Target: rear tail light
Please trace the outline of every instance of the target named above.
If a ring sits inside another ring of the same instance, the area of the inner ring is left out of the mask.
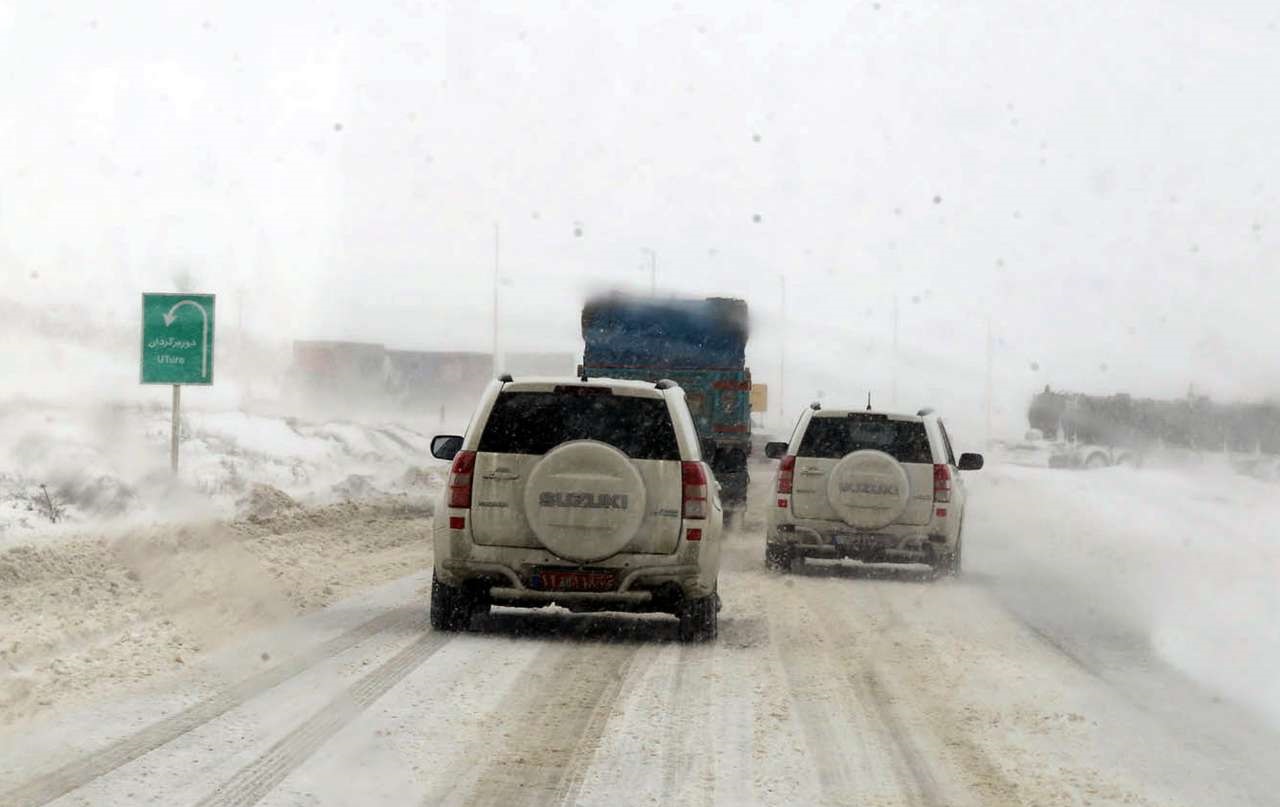
[[[934,480],[934,502],[949,502],[951,494],[951,474],[949,468],[946,464],[935,464],[933,476]]]
[[[707,515],[708,483],[706,472],[701,462],[691,461],[683,461],[682,469],[683,503],[682,502],[683,519],[705,519]]]
[[[458,452],[453,461],[447,484],[448,488],[448,503],[450,508],[471,508],[473,473],[476,459],[476,455],[474,451],[467,450]]]
[[[793,493],[793,487],[796,459],[796,455],[787,455],[780,461],[776,493],[780,495],[787,494]]]
[[[701,541],[702,535],[702,530],[698,527],[693,529],[689,529],[686,534],[686,539],[691,542]]]

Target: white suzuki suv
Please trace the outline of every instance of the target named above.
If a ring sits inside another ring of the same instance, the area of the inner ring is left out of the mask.
[[[766,456],[781,460],[767,517],[766,566],[785,571],[806,557],[850,558],[872,563],[897,562],[930,564],[939,573],[960,574],[966,494],[961,472],[982,469],[983,457],[978,453],[955,456],[943,421],[927,408],[914,415],[854,410],[825,410],[814,404],[801,416],[789,443],[776,442],[766,445]]]
[[[434,437],[431,453],[453,464],[435,516],[431,623],[438,630],[461,630],[492,604],[533,607],[556,604],[575,611],[668,612],[678,617],[682,641],[714,639],[719,605],[717,586],[723,515],[717,484],[706,461],[682,390],[670,380],[653,383],[604,379],[513,379],[506,375],[488,387],[464,436]]]

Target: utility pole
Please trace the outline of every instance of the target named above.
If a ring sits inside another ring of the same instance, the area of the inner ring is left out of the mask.
[[[245,292],[243,287],[238,287],[235,293],[236,301],[237,323],[237,350],[242,354],[244,349],[244,332],[243,328],[244,300]],[[240,360],[244,361],[241,355]]]
[[[786,298],[786,284],[785,275],[779,275],[781,289],[780,346],[778,404],[779,419],[784,429],[786,425],[785,414],[785,370],[786,348],[787,315]]]
[[[892,341],[891,372],[891,406],[896,409],[898,405],[898,395],[897,386],[899,358],[898,353],[899,318],[898,298],[896,292],[893,297],[892,314],[893,318]]]
[[[993,375],[993,344],[991,319],[989,314],[986,320],[986,435],[987,445],[990,446],[992,437],[992,417]]]
[[[643,247],[642,251],[646,253],[650,260],[650,297],[656,297],[656,251],[647,247]]]
[[[493,226],[494,238],[494,260],[492,314],[492,347],[493,357],[492,364],[494,377],[501,373],[502,369],[499,350],[499,295],[500,273],[500,233],[499,224],[495,221]]]

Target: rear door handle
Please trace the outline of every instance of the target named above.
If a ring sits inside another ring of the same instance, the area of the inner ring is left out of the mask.
[[[502,473],[496,472],[492,472],[483,475],[483,478],[487,480],[502,481],[512,481],[520,478],[519,474]]]
[[[819,476],[824,474],[823,470],[812,468],[806,468],[801,470],[801,475],[812,476]]]

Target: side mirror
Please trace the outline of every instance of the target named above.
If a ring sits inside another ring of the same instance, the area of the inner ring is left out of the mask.
[[[460,450],[463,444],[463,437],[455,435],[440,435],[432,438],[431,445],[431,453],[435,458],[448,461],[453,459]]]
[[[984,459],[983,455],[975,453],[963,453],[959,460],[958,468],[963,471],[974,471],[982,469],[984,465]]]
[[[773,459],[780,459],[787,455],[788,443],[784,442],[767,442],[765,448],[765,453],[768,458]]]

